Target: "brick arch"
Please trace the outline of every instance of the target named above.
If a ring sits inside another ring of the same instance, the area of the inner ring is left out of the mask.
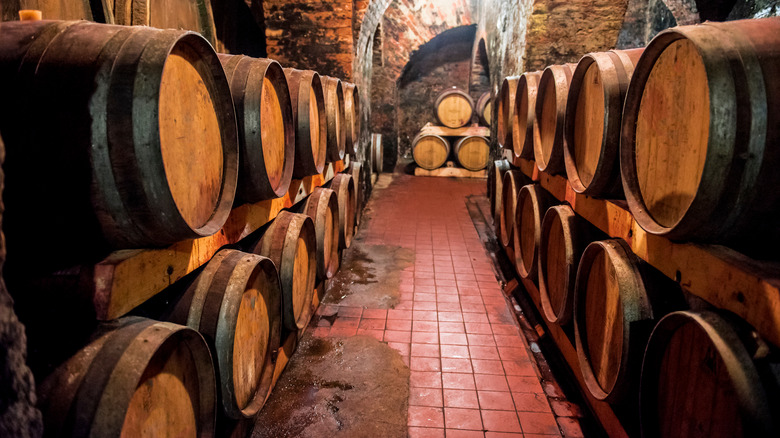
[[[490,68],[487,47],[487,38],[484,30],[476,34],[472,51],[469,84],[469,89],[472,94],[479,94],[490,91]]]

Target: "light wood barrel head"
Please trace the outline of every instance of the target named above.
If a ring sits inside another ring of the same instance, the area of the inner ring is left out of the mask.
[[[745,343],[754,334],[744,333],[718,314],[707,311],[682,311],[669,314],[657,324],[648,343],[642,370],[640,393],[640,422],[643,436],[674,437],[702,436],[723,437],[777,436],[778,430],[774,406],[766,395],[772,386],[766,386]]]
[[[292,110],[295,127],[295,155],[293,171],[293,178],[300,179],[322,173],[326,161],[327,141],[327,125],[323,86],[319,74],[310,70],[300,70],[289,68],[283,69],[290,93]]]
[[[454,87],[441,93],[437,99],[435,105],[435,110],[436,116],[442,125],[452,128],[459,128],[470,123],[472,117],[474,106],[472,99],[468,94]]]
[[[333,178],[330,188],[337,194],[337,198],[339,214],[339,227],[340,231],[339,246],[342,250],[350,247],[355,230],[355,217],[356,213],[355,198],[355,185],[352,176],[348,174],[340,173]]]
[[[707,75],[703,60],[694,43],[687,39],[679,39],[666,47],[656,61],[645,84],[637,117],[635,150],[637,177],[641,195],[649,215],[663,227],[672,227],[680,221],[695,198],[704,169],[707,154],[710,123],[710,92]]]
[[[513,124],[518,126],[518,134],[517,139],[513,138],[513,147],[515,155],[528,159],[534,159],[534,143],[539,136],[539,127],[537,122],[535,110],[538,84],[541,72],[524,72],[518,81],[516,92],[514,118]]]
[[[583,237],[577,217],[569,205],[561,205],[549,208],[545,214],[542,224],[541,238],[539,249],[539,264],[538,269],[539,289],[543,312],[547,321],[560,325],[566,325],[571,321],[577,268],[583,247],[581,241]]]
[[[285,126],[280,99],[275,85],[269,77],[265,76],[262,81],[261,101],[260,116],[262,127],[260,131],[263,148],[263,156],[270,183],[272,187],[278,187],[282,181],[284,172],[285,158]]]
[[[412,143],[412,151],[413,157],[418,166],[428,170],[433,170],[443,166],[449,156],[450,148],[449,142],[445,138],[435,135],[426,134],[424,135],[418,135]]]
[[[160,145],[165,172],[173,199],[186,223],[193,228],[200,228],[210,220],[221,194],[223,174],[223,148],[217,112],[207,80],[198,68],[200,62],[197,54],[186,45],[176,47],[165,62],[159,96],[159,123]]]
[[[568,64],[548,66],[543,72],[538,87],[535,112],[539,128],[539,143],[534,144],[534,158],[539,170],[554,174],[560,173],[565,170],[563,160],[564,126],[569,84],[574,67]]]
[[[378,174],[383,173],[383,157],[382,138],[382,134],[373,133],[371,139],[371,153],[372,171]]]
[[[344,104],[344,91],[342,83],[339,79],[326,76],[321,76],[324,92],[327,127],[327,160],[332,162],[344,159],[346,152],[346,126]]]
[[[522,278],[536,279],[538,268],[538,256],[541,239],[542,227],[542,221],[548,208],[553,205],[554,200],[548,193],[537,184],[529,184],[519,188],[515,213],[515,227],[518,232],[513,235],[513,246],[515,254],[515,266],[518,273]]]
[[[336,193],[330,189],[320,187],[315,189],[307,200],[303,210],[314,222],[317,239],[317,255],[318,277],[322,279],[328,279],[333,277],[339,268],[340,258],[339,240],[340,236],[338,199]]]
[[[598,65],[593,61],[587,68],[580,86],[580,91],[576,102],[569,102],[576,104],[576,114],[574,124],[574,141],[568,146],[574,150],[574,158],[576,166],[577,174],[583,186],[587,187],[592,181],[600,160],[604,132],[605,114],[605,91]]]
[[[360,133],[360,106],[358,89],[356,85],[352,83],[345,83],[344,92],[345,115],[346,131],[347,154],[356,154]]]
[[[490,150],[488,141],[484,137],[478,136],[469,136],[459,139],[455,146],[456,155],[459,163],[468,170],[477,171],[484,169],[489,163],[489,158]]]
[[[513,149],[514,119],[514,111],[517,85],[519,80],[519,76],[513,76],[504,78],[496,100],[496,105],[495,114],[497,126],[497,134],[499,146],[506,149]]]

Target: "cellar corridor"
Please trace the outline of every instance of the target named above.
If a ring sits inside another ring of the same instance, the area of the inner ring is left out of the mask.
[[[540,378],[539,367],[497,279],[494,268],[467,208],[467,200],[476,199],[486,202],[484,179],[432,178],[382,174],[364,211],[362,221],[352,246],[345,253],[342,265],[271,397],[256,420],[255,437],[299,436],[304,437],[433,437],[583,437],[577,418],[579,409],[564,399],[555,380]]]

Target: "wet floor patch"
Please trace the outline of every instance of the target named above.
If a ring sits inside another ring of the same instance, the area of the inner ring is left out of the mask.
[[[407,437],[407,415],[409,392],[409,370],[399,353],[385,344],[367,336],[355,336],[347,338],[317,338],[306,334],[266,405],[257,418],[252,436],[256,438],[285,437],[364,437]]]
[[[376,245],[368,245],[357,241],[345,254],[340,271],[331,281],[327,295],[323,300],[323,304],[337,304],[342,306],[378,308],[383,309],[392,308],[400,302],[400,274],[402,270],[414,264],[415,255],[412,250],[398,246]]]

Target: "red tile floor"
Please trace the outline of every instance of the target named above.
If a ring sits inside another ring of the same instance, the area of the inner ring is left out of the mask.
[[[401,303],[391,310],[335,306],[320,306],[319,315],[338,316],[332,327],[316,327],[314,335],[319,336],[349,336],[360,334],[373,336],[399,351],[411,370],[408,421],[410,437],[546,437],[561,436],[561,432],[537,373],[537,367],[497,281],[492,265],[466,208],[466,196],[485,194],[485,180],[418,177],[396,175],[393,183],[372,198],[373,219],[360,230],[366,244],[396,245],[414,250],[416,263],[401,273]],[[559,420],[567,437],[582,436],[576,421],[561,416]]]

